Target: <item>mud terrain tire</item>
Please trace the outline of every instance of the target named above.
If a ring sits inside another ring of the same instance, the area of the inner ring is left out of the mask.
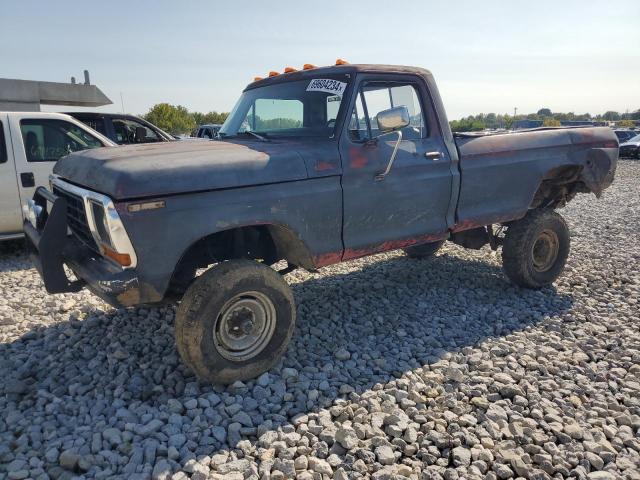
[[[553,210],[545,209],[532,210],[523,218],[510,224],[507,229],[504,240],[502,251],[503,268],[509,279],[515,284],[523,287],[537,289],[551,284],[557,279],[564,269],[570,249],[570,235],[568,227],[563,218]]]
[[[259,376],[274,365],[285,351],[294,330],[296,314],[295,303],[291,290],[280,274],[269,267],[251,260],[231,260],[216,265],[196,279],[187,290],[177,310],[175,325],[175,338],[178,351],[184,362],[200,379],[214,383],[228,384],[238,380],[245,380]]]

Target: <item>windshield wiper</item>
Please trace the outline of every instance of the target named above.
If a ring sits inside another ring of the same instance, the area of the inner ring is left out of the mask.
[[[269,142],[270,140],[264,136],[256,133],[252,131],[246,130],[248,131],[240,132],[239,133],[249,134],[260,140],[265,142]]]
[[[236,137],[242,134],[246,134],[251,135],[260,140],[266,142],[270,142],[270,139],[266,138],[266,134],[261,135],[256,133],[252,131],[241,131],[243,132],[238,132],[234,135],[230,135],[222,132],[218,132],[218,138],[223,139]]]

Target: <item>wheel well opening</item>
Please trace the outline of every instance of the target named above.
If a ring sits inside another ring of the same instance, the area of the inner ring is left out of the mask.
[[[174,270],[168,290],[171,296],[181,295],[195,277],[197,269],[206,268],[215,263],[233,259],[250,259],[259,260],[269,265],[278,261],[275,244],[267,226],[262,225],[258,226],[249,226],[237,228],[215,233],[202,238],[191,245],[183,255]]]
[[[578,192],[587,191],[585,186],[580,179],[583,167],[576,165],[565,165],[551,170],[545,174],[535,194],[531,203],[530,208],[560,208],[567,204]]]
[[[194,278],[198,269],[206,268],[213,264],[232,259],[249,259],[259,261],[267,265],[271,265],[281,260],[287,260],[289,264],[306,268],[313,267],[310,255],[305,245],[295,234],[285,227],[274,225],[256,225],[240,227],[215,233],[202,238],[190,246],[182,256],[175,268],[168,289],[168,295],[175,298],[181,296]]]

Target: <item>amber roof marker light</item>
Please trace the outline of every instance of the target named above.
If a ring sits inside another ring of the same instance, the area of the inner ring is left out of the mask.
[[[340,58],[338,58],[335,63],[335,65],[346,65],[350,63],[345,60]]]
[[[290,73],[297,72],[298,70],[292,67],[287,67],[284,69],[284,73]]]
[[[263,77],[256,76],[255,78],[254,76],[254,81],[259,81],[263,79]]]
[[[315,65],[306,63],[308,64],[304,64],[303,69],[304,70],[308,70],[312,69],[317,68]]]
[[[270,71],[268,75],[270,77],[278,76],[279,74],[279,72],[275,71]]]

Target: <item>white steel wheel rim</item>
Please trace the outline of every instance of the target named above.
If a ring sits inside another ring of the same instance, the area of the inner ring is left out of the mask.
[[[269,297],[260,292],[250,291],[236,295],[225,303],[216,319],[213,334],[215,344],[218,351],[225,359],[236,362],[245,361],[255,357],[262,352],[274,335],[277,318],[275,306]]]
[[[553,230],[543,230],[537,238],[532,247],[532,257],[534,269],[538,272],[545,272],[551,269],[557,260],[559,254],[560,244],[558,236]]]

